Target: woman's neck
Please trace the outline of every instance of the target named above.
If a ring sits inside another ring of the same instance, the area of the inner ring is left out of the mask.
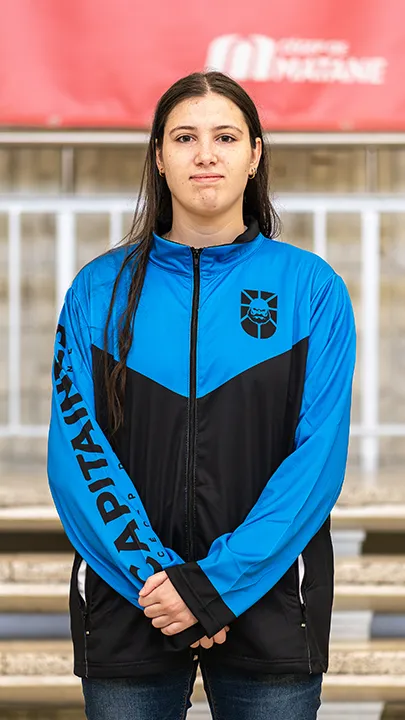
[[[207,222],[185,218],[177,219],[174,216],[171,230],[163,236],[174,242],[197,248],[229,244],[233,242],[237,236],[244,232],[246,228],[242,217],[225,218],[221,221],[217,219]]]

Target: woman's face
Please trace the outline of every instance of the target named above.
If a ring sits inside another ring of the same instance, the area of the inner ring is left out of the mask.
[[[233,102],[222,96],[214,93],[210,93],[205,96],[187,99],[178,104],[169,115],[165,126],[162,147],[156,149],[156,157],[158,168],[164,171],[169,189],[172,195],[173,213],[180,208],[190,213],[208,217],[228,213],[233,209],[240,214],[249,171],[258,166],[262,150],[260,138],[257,137],[255,149],[251,146],[248,127],[242,112]]]

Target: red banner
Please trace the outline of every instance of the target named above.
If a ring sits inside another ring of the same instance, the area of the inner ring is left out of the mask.
[[[405,0],[239,0],[232,4],[214,0],[194,3],[189,0],[159,0],[152,5],[139,0],[70,0],[66,2],[51,0],[4,0],[1,7],[0,38],[0,125],[7,126],[149,128],[158,97],[177,79],[191,72],[209,67],[227,72],[244,86],[257,103],[264,128],[270,130],[331,130],[394,131],[405,130]]]

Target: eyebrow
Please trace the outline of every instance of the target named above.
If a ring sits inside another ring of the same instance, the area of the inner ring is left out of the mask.
[[[217,131],[230,129],[235,130],[241,134],[243,134],[243,132],[239,127],[232,125],[221,125],[213,128],[214,131]],[[195,131],[199,129],[194,126],[182,125],[184,126],[177,126],[170,131],[169,134],[171,135],[176,132],[180,130]]]

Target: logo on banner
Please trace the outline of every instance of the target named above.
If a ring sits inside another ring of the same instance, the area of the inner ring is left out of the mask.
[[[276,294],[265,291],[249,290],[243,290],[241,293],[241,324],[246,333],[253,337],[260,339],[266,339],[270,337],[275,333],[277,326],[277,305],[278,297]]]
[[[244,37],[236,34],[219,36],[213,40],[208,49],[206,67],[227,73],[238,81],[309,83],[330,83],[374,85],[384,84],[388,62],[386,58],[377,56],[367,57],[359,57],[352,53],[350,45],[346,40],[335,40],[284,38],[277,40],[263,35],[255,34]]]

